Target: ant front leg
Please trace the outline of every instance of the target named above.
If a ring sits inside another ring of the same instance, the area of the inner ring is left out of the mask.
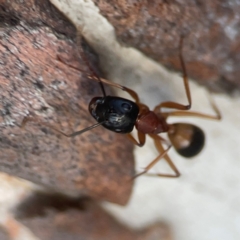
[[[80,72],[88,74],[88,77],[97,81],[98,81],[99,84],[101,89],[104,96],[106,96],[106,93],[104,87],[97,69],[91,64],[83,49],[83,44],[81,43],[86,43],[85,39],[84,39],[80,30],[78,28],[77,32],[76,41],[77,47],[78,45],[77,50],[78,56],[83,60],[88,69],[88,71],[85,70],[78,67],[75,67],[71,65],[64,59],[59,55],[57,55],[58,60],[68,66]]]
[[[78,58],[79,56],[81,59],[85,64],[87,68],[81,69],[83,68],[72,66],[74,65],[69,64],[68,60],[64,59],[61,55],[58,54],[57,56],[57,60],[74,69],[81,72],[86,74],[91,78],[96,78],[96,80],[100,83],[102,91],[104,96],[106,96],[105,90],[101,82],[100,77],[98,71],[98,69],[94,68],[94,67],[90,62],[83,48],[84,48],[83,45],[89,46],[90,45],[87,45],[85,40],[82,35],[80,30],[78,28],[77,32],[76,41]]]
[[[180,176],[180,173],[170,158],[167,154],[167,153],[171,147],[171,145],[168,146],[167,149],[164,149],[161,143],[166,141],[158,135],[150,134],[148,135],[152,138],[153,138],[155,145],[159,153],[159,155],[149,164],[145,167],[144,171],[141,172],[134,176],[134,178],[138,177],[144,174],[148,175],[149,176],[155,176],[171,178],[176,178]],[[170,167],[174,172],[176,174],[167,174],[157,173],[155,174],[147,173],[153,166],[163,158],[165,159]]]
[[[127,92],[135,101],[138,104],[140,104],[140,101],[137,93],[131,89],[116,83],[110,81],[103,78],[99,78],[101,79],[101,82],[105,83],[107,85],[118,88],[122,90]],[[98,79],[93,78],[89,77],[92,79],[96,81],[98,81]]]
[[[106,96],[106,93],[102,82],[98,73],[97,74],[97,69],[94,69],[93,65],[91,65],[89,61],[87,56],[86,55],[83,50],[83,43],[86,42],[82,35],[82,31],[78,29],[77,28],[77,33],[76,40],[77,44],[79,47],[77,49],[79,55],[83,60],[88,67],[91,73],[93,74],[89,77],[93,76],[93,80],[94,78],[99,84],[101,89],[104,96]]]
[[[138,141],[133,137],[131,133],[127,134],[128,138],[136,145],[140,147],[141,147],[145,144],[146,138],[145,134],[141,132],[138,131]]]
[[[58,53],[57,56],[56,55],[58,61],[71,68],[77,71],[81,71],[80,72],[85,74],[88,75],[89,75],[89,70],[83,69],[79,67],[76,67],[68,63],[69,62],[60,55]],[[90,76],[92,76],[91,74]]]
[[[138,141],[133,137],[131,133],[130,133],[127,135],[130,140],[136,145],[140,147],[141,147],[145,144],[146,138],[146,134],[137,130],[138,134]],[[148,106],[144,105],[146,104],[138,103],[139,109],[139,114],[141,114],[145,112],[148,112],[149,110]]]
[[[89,62],[82,48],[78,48],[78,52],[81,57],[85,62],[89,69],[92,73],[92,75],[88,77],[90,78],[98,82],[99,82],[101,88],[104,96],[106,96],[105,90],[103,86],[103,82],[104,83],[110,86],[115,87],[127,92],[135,101],[137,104],[141,102],[140,101],[137,93],[134,91],[126,87],[110,81],[100,77]],[[83,42],[83,38],[80,31],[78,29],[77,36],[77,45],[79,46],[83,45],[81,43]]]

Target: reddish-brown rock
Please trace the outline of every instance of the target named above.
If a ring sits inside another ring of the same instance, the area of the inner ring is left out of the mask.
[[[45,186],[59,192],[76,196],[85,195],[125,205],[130,196],[133,182],[129,181],[134,174],[133,148],[130,142],[126,141],[126,136],[114,133],[100,127],[73,138],[68,138],[53,130],[51,126],[64,132],[68,133],[85,128],[96,123],[88,111],[88,104],[93,97],[102,95],[98,84],[87,77],[91,73],[84,62],[77,54],[77,45],[67,36],[59,34],[61,27],[46,26],[46,22],[52,23],[57,21],[48,13],[48,18],[41,17],[44,13],[31,2],[23,6],[17,1],[13,1],[1,8],[2,29],[0,43],[0,56],[1,61],[0,70],[0,129],[1,133],[0,144],[0,170]],[[27,122],[24,128],[20,128],[22,121],[27,116],[33,117],[36,122]],[[63,28],[62,33],[73,32],[74,28],[69,23],[67,28]],[[59,13],[53,9],[53,16]],[[28,14],[24,7],[29,8]],[[28,16],[34,15],[33,20]]]
[[[196,78],[201,83],[215,90],[222,90],[229,92],[237,88],[240,89],[240,82],[239,78],[240,70],[239,66],[240,58],[240,45],[239,41],[240,35],[240,6],[235,0],[225,1],[212,0],[208,1],[174,0],[167,1],[161,0],[157,1],[133,0],[93,0],[100,9],[102,15],[105,16],[114,27],[118,38],[122,43],[138,49],[146,55],[171,68],[180,70],[180,66],[178,56],[178,49],[179,39],[181,35],[185,35],[184,44],[184,56],[186,63],[189,76]]]
[[[172,235],[168,226],[162,222],[142,230],[133,230],[121,224],[111,216],[95,202],[88,199],[67,199],[60,196],[56,196],[36,194],[22,202],[13,212],[13,214],[18,222],[28,228],[38,239],[45,240],[113,240],[123,239],[126,240],[172,240]]]

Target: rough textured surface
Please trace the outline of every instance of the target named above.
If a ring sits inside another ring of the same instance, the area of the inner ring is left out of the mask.
[[[87,78],[89,71],[84,62],[78,57],[75,49],[77,46],[63,35],[59,35],[60,30],[52,29],[46,26],[45,22],[56,23],[57,19],[48,17],[39,15],[41,9],[30,2],[26,5],[19,5],[19,1],[11,1],[11,5],[1,7],[2,30],[0,44],[1,66],[0,75],[1,101],[0,110],[1,114],[0,123],[1,132],[0,147],[0,170],[16,176],[24,178],[36,183],[41,184],[60,192],[73,195],[86,195],[122,204],[126,203],[131,193],[132,183],[129,179],[134,175],[134,165],[132,151],[132,147],[123,135],[116,134],[100,127],[73,138],[68,138],[53,130],[51,126],[68,133],[85,128],[95,122],[88,112],[88,104],[92,97],[101,95],[99,85]],[[24,128],[20,127],[24,116],[31,116],[36,122],[28,122]],[[53,11],[50,16],[59,15],[58,11]],[[59,27],[65,33],[69,30]],[[74,28],[69,24],[70,31]],[[30,14],[35,16],[32,20]],[[48,126],[42,125],[44,121]],[[73,66],[80,70],[69,67]]]
[[[7,234],[3,228],[0,228],[0,239],[3,240],[10,240],[9,236]]]
[[[117,0],[93,0],[100,9],[102,15],[105,16],[114,27],[118,38],[123,44],[136,48],[150,57],[170,68],[179,69],[179,60],[177,55],[179,38],[181,35],[185,35],[184,46],[184,56],[187,63],[189,76],[193,77],[203,84],[214,90],[222,90],[226,92],[230,92],[237,88],[240,89],[240,82],[239,77],[240,46],[239,42],[240,32],[240,22],[239,18],[240,6],[238,1],[230,0],[231,1],[217,0],[206,1],[178,0],[165,1],[125,0],[121,1]]]
[[[113,240],[117,239],[134,240],[171,240],[172,238],[168,227],[162,222],[144,230],[138,231],[131,230],[119,223],[105,211],[96,203],[87,199],[81,199],[75,200],[67,199],[61,196],[55,196],[39,194],[34,194],[23,202],[14,210],[14,214],[17,221],[25,226],[34,233],[37,238],[43,240],[59,240],[63,239],[74,240]]]
[[[240,105],[239,98],[232,99],[224,95],[213,96],[223,115],[223,121],[218,123],[194,118],[189,119],[183,118],[177,121],[188,121],[202,127],[206,133],[207,143],[203,152],[191,161],[185,161],[172,150],[168,153],[182,174],[181,178],[173,180],[156,178],[143,177],[136,179],[136,188],[128,206],[123,208],[114,206],[116,215],[129,225],[141,228],[157,220],[164,220],[171,224],[176,239],[189,240],[236,239],[240,239],[239,204],[240,185],[239,174],[239,147],[238,147],[240,116],[238,110]],[[139,93],[144,103],[153,106],[164,100],[176,100],[182,103],[186,103],[186,97],[182,88],[182,79],[168,72],[142,56],[131,54],[132,49],[114,48],[117,44],[106,34],[105,26],[94,16],[98,15],[94,11],[90,12],[87,8],[82,8],[82,14],[76,14],[82,18],[83,14],[88,13],[91,18],[86,19],[86,23],[91,22],[88,26],[88,30],[95,33],[99,28],[105,36],[104,41],[99,35],[94,38],[96,44],[103,43],[109,47],[115,55],[121,53],[126,57],[115,58],[116,62],[110,60],[111,66],[116,66],[118,73],[124,73],[116,77],[121,81],[126,81],[126,86],[130,86]],[[193,100],[193,110],[205,113],[212,113],[206,98],[206,91],[191,83],[191,89]],[[140,170],[156,156],[155,148],[151,141],[147,141],[145,147],[136,149],[136,159]],[[152,172],[167,170],[162,162]],[[109,67],[109,72],[113,71],[114,67]],[[83,0],[83,4],[90,2]],[[104,52],[110,53],[104,48]],[[178,119],[172,119],[175,123]],[[69,3],[73,1],[65,0]],[[74,10],[79,8],[74,6]],[[120,59],[122,62],[116,61]]]
[[[240,100],[238,96],[231,98],[224,94],[213,94],[213,97],[223,116],[222,122],[209,121],[193,118],[170,119],[174,122],[181,121],[193,123],[202,128],[206,134],[207,139],[205,148],[202,153],[191,161],[184,161],[173,149],[168,153],[182,174],[181,178],[175,179],[152,178],[143,176],[136,179],[135,189],[128,205],[124,207],[108,204],[109,209],[123,222],[131,226],[141,229],[157,221],[164,221],[170,225],[176,240],[202,240],[223,239],[240,240],[240,210],[239,206],[240,192],[240,177],[239,173],[240,165],[239,157],[240,153],[239,148],[240,115],[238,109],[240,109]],[[95,34],[100,27],[102,35],[106,35],[104,40],[99,35],[95,37],[95,44],[105,44],[110,48],[103,51],[108,54],[110,59],[109,75],[114,76],[114,71],[121,74],[108,79],[116,79],[120,82],[125,81],[126,86],[130,87],[139,93],[142,101],[152,107],[165,100],[175,100],[182,103],[186,103],[186,97],[182,85],[182,78],[177,74],[173,74],[140,54],[135,54],[131,48],[114,48],[117,44],[107,33],[103,24],[106,20],[102,22],[95,18],[98,12],[90,11],[85,5],[82,10],[82,15],[78,13],[77,16],[83,17],[83,14],[88,13],[85,24],[89,23],[88,30]],[[191,82],[191,90],[193,101],[193,110],[198,112],[213,114],[206,96],[206,91]],[[157,154],[154,144],[148,139],[144,148],[136,148],[136,161],[138,165],[138,170],[142,170]],[[6,206],[10,202],[8,198],[3,201],[10,189],[2,188],[4,182],[1,177],[0,186],[0,198],[1,202],[0,207],[1,212],[0,217],[3,218],[2,210],[6,211]],[[162,161],[152,172],[169,170]],[[12,195],[12,200],[16,201],[21,199],[22,194],[19,194],[19,199]],[[86,5],[91,0],[78,0]],[[74,10],[81,9],[74,6]],[[70,4],[71,0],[65,0]],[[20,238],[25,240],[28,238]]]
[[[70,37],[75,37],[75,30],[73,26],[69,22],[48,0],[44,0],[36,1],[32,0],[26,1],[23,5],[21,0],[16,0],[10,1],[2,0],[0,6],[0,18],[2,26],[13,26],[19,24],[20,20],[32,26],[36,27],[41,26],[47,26],[59,33],[61,33]]]

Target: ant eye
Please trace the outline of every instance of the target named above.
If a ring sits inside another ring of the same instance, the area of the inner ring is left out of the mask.
[[[126,103],[122,103],[121,108],[122,106],[122,108],[125,112],[129,112],[132,108],[132,106],[130,104]]]

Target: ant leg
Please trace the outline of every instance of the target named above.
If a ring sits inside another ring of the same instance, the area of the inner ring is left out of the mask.
[[[171,147],[171,145],[169,145],[167,149],[164,149],[161,142],[165,141],[164,139],[157,135],[151,134],[148,135],[152,138],[153,138],[155,145],[157,149],[160,154],[149,164],[145,167],[144,171],[139,173],[133,177],[135,178],[146,173],[148,174],[145,175],[154,176],[165,177],[172,178],[176,178],[180,176],[180,173],[170,158],[167,154],[167,153]],[[156,174],[152,174],[147,173],[155,164],[162,159],[163,157],[167,162],[175,174],[164,174],[160,173]]]
[[[211,106],[213,109],[216,115],[215,116],[213,115],[206,114],[195,112],[187,112],[177,111],[162,113],[163,116],[167,119],[168,117],[175,116],[181,117],[182,116],[196,117],[208,119],[217,120],[221,120],[221,114],[219,110],[216,105],[212,99],[213,98],[210,98],[210,102]]]
[[[77,29],[76,40],[76,45],[80,47],[77,47],[77,52],[78,54],[85,63],[88,68],[88,69],[92,74],[89,75],[91,76],[95,76],[93,77],[97,78],[97,81],[101,82],[99,74],[95,71],[93,66],[90,63],[83,49],[82,44],[84,42],[83,39],[85,40],[82,35],[82,31],[79,29]],[[75,67],[71,65],[69,65],[69,63],[59,55],[57,55],[58,60],[63,63],[69,66],[74,69],[82,72],[90,74],[89,73],[89,72],[78,67],[78,68]],[[103,92],[105,92],[104,90],[103,88]],[[105,93],[104,95],[106,95]]]
[[[128,92],[128,93],[135,101],[138,105],[140,102],[140,101],[137,93],[131,89],[130,89],[126,87],[110,81],[103,78],[98,77],[91,69],[92,75],[87,76],[89,77],[89,78],[98,82],[100,81],[106,84],[107,85],[118,88],[124,91]],[[89,74],[86,70],[83,70],[79,68],[73,67],[75,66],[70,65],[64,60],[59,56],[57,56],[59,61],[65,64],[78,71],[80,71],[84,73],[88,73]],[[84,61],[86,62],[87,60],[85,59]],[[82,55],[84,53],[80,54]],[[79,51],[81,52],[83,51]]]
[[[76,41],[78,46],[80,46],[80,48],[77,48],[79,56],[81,57],[88,67],[92,74],[88,77],[95,81],[99,82],[100,86],[104,96],[106,96],[105,90],[103,84],[104,83],[110,86],[112,86],[120,89],[127,92],[133,98],[137,104],[141,102],[140,101],[137,93],[134,91],[128,88],[118,84],[105,79],[100,77],[91,65],[88,60],[81,46],[83,41],[83,37],[80,30],[78,28],[77,30],[77,34]],[[72,67],[75,69],[78,69],[74,67]],[[60,61],[62,60],[60,57]]]
[[[127,133],[128,138],[136,145],[140,147],[142,147],[145,143],[146,137],[144,133],[138,131],[138,141],[132,136],[133,135],[129,133],[128,135]]]
[[[140,101],[137,93],[134,91],[128,88],[123,86],[116,83],[114,83],[110,81],[103,78],[100,78],[96,72],[89,63],[89,62],[86,57],[84,52],[83,52],[82,48],[78,48],[78,52],[81,57],[85,62],[87,65],[89,69],[92,73],[92,74],[93,75],[88,77],[96,81],[98,81],[100,85],[104,96],[106,96],[105,89],[104,91],[103,83],[107,84],[107,85],[115,87],[127,92],[135,101],[137,104],[141,102]],[[81,43],[83,38],[80,31],[78,31],[77,34],[77,45],[81,46]]]
[[[221,115],[217,113],[217,115],[213,116],[215,115],[211,115],[195,112],[189,112],[173,111],[175,112],[163,113],[163,116],[167,118],[168,117],[176,116],[177,117],[187,116],[192,117],[196,117],[208,119],[217,120],[221,120]]]
[[[89,75],[89,71],[85,70],[87,69],[81,69],[83,68],[76,67],[68,63],[66,59],[64,59],[61,55],[57,54],[57,60],[62,63],[68,66],[77,71],[81,71],[79,72],[84,73]]]
[[[105,83],[107,85],[118,88],[122,90],[127,92],[135,101],[138,105],[140,102],[140,101],[137,93],[131,89],[116,83],[110,81],[103,78],[99,78],[101,79],[101,82]],[[89,77],[92,79],[98,81],[97,79]]]
[[[36,122],[49,128],[52,129],[57,132],[67,137],[74,137],[81,134],[94,128],[99,126],[104,123],[103,122],[97,123],[93,125],[83,129],[79,131],[74,132],[70,134],[67,134],[53,127],[49,124],[47,123],[41,122],[38,120],[34,118],[30,117],[24,117],[20,126],[22,128],[24,128],[28,121],[29,122]]]
[[[133,137],[131,133],[127,134],[128,138],[136,145],[140,147],[142,147],[145,143],[146,136],[145,136],[146,134],[139,131],[138,132],[138,141]],[[145,105],[141,103],[138,103],[138,105],[140,109],[140,114],[145,111],[149,111],[149,108]]]
[[[180,38],[179,51],[179,56],[183,73],[183,78],[184,86],[188,102],[188,104],[187,105],[179,104],[180,103],[170,101],[164,102],[158,105],[154,108],[154,112],[156,111],[160,111],[161,108],[168,108],[182,110],[189,110],[191,107],[192,102],[191,97],[191,95],[189,85],[189,81],[188,79],[186,67],[184,61],[182,54],[183,37]]]
[[[80,30],[78,28],[77,31],[76,42],[79,47],[77,49],[78,53],[83,60],[85,62],[89,69],[92,73],[92,74],[96,79],[99,83],[101,89],[104,96],[106,96],[106,93],[102,82],[99,75],[98,74],[94,69],[90,63],[89,62],[83,50],[82,45],[83,39],[84,39]]]

